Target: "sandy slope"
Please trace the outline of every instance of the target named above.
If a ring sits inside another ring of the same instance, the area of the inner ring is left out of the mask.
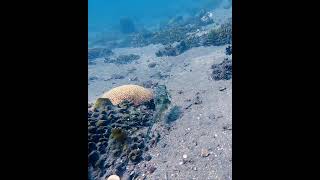
[[[160,141],[156,147],[149,150],[152,159],[148,162],[141,162],[139,171],[144,171],[145,167],[152,165],[157,168],[152,174],[146,173],[146,179],[173,179],[178,180],[199,179],[231,179],[232,167],[231,144],[232,130],[224,130],[224,126],[231,129],[232,123],[232,81],[214,81],[210,79],[210,68],[212,64],[222,62],[225,55],[225,46],[215,47],[202,47],[194,48],[176,57],[156,57],[155,52],[163,45],[151,45],[143,48],[123,48],[113,50],[117,54],[137,54],[142,57],[135,63],[123,65],[106,64],[98,61],[96,65],[89,66],[89,77],[95,76],[99,78],[93,81],[89,81],[89,101],[92,102],[106,90],[119,85],[131,83],[138,84],[144,81],[151,80],[160,84],[165,84],[171,93],[173,105],[181,106],[184,110],[183,116],[172,124],[172,128],[167,134],[163,133]],[[150,78],[150,76],[158,72],[170,76],[164,79]],[[184,109],[190,105],[196,96],[198,92],[202,103],[197,105],[193,104],[190,108]],[[125,79],[116,79],[108,80],[114,73],[124,75]],[[210,155],[207,157],[200,157],[202,148],[208,149]],[[153,68],[149,68],[148,64],[155,61],[158,64]],[[128,74],[128,70],[134,67],[138,70]],[[187,154],[186,162],[182,164],[184,154]],[[129,81],[136,76],[140,81]],[[163,128],[159,123],[154,129],[159,129]]]

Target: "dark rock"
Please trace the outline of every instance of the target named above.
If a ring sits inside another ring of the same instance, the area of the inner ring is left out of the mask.
[[[230,46],[226,47],[226,55],[232,55],[232,46],[228,45]]]
[[[123,79],[126,78],[122,75],[118,74],[113,74],[112,76],[111,74],[111,79]]]
[[[91,81],[98,80],[98,77],[94,76],[91,76],[91,78],[90,76],[88,80]]]
[[[129,69],[128,69],[127,73],[128,71],[128,75],[129,74],[134,72],[138,69],[134,67]]]
[[[202,100],[201,100],[200,96],[196,96],[195,101],[194,99],[194,104],[199,105],[197,104],[202,104]]]
[[[139,162],[137,161],[141,160],[142,151],[139,149],[136,149],[132,150],[129,154],[129,156],[128,156],[131,161],[134,162]]]
[[[149,161],[152,159],[151,155],[148,154],[144,156],[144,160]]]
[[[149,66],[147,67],[152,68],[154,67],[158,64],[154,62],[153,62],[147,65]]]
[[[154,166],[151,165],[147,167],[147,171],[150,173],[153,173],[157,168]]]
[[[96,144],[92,142],[89,142],[88,145],[88,149],[89,153],[92,151],[97,149]]]
[[[99,160],[100,156],[99,152],[97,151],[92,151],[88,156],[89,164],[94,165],[95,165],[98,160]]]
[[[175,106],[171,108],[165,119],[166,123],[170,123],[175,121],[181,117],[182,113],[181,107],[179,106]]]
[[[95,133],[97,129],[97,128],[93,126],[89,126],[88,128],[88,132],[91,133]]]

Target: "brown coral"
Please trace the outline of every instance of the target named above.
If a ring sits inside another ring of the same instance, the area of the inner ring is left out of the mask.
[[[117,105],[122,102],[126,100],[133,102],[136,105],[142,104],[142,103],[150,101],[152,98],[153,100],[153,93],[149,90],[143,87],[136,85],[124,85],[112,89],[108,91],[102,95],[102,98],[109,98],[113,105]]]

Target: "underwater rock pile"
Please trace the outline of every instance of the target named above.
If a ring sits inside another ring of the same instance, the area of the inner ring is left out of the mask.
[[[139,59],[140,57],[139,55],[131,54],[127,55],[121,55],[115,58],[109,57],[105,57],[105,58],[104,62],[107,63],[122,64],[128,64],[133,62],[134,61]]]
[[[232,46],[229,45],[226,49],[226,55],[232,55]]]
[[[143,129],[149,126],[153,115],[153,109],[149,109],[147,106],[143,105],[136,107],[128,101],[125,101],[114,107],[112,104],[106,105],[100,105],[98,109],[90,110],[88,112],[88,152],[89,166],[93,167],[93,176],[97,178],[104,176],[105,174],[109,175],[114,174],[121,175],[125,169],[125,166],[129,163],[135,164],[142,160],[142,153],[148,150],[148,143],[150,142],[143,132]]]
[[[94,64],[94,60],[97,58],[106,57],[112,55],[113,53],[110,49],[100,48],[91,48],[93,49],[88,49],[88,63],[91,64],[89,65]]]
[[[211,67],[213,70],[211,76],[213,80],[228,80],[232,78],[232,59],[228,58],[225,58],[223,62],[219,64],[215,64]]]
[[[98,98],[94,106],[88,104],[88,165],[89,173],[88,175],[91,179],[96,180],[113,175],[122,176],[126,171],[127,165],[135,165],[144,160],[149,161],[150,157],[143,154],[155,145],[161,136],[158,132],[150,132],[150,128],[155,122],[155,117],[159,118],[161,113],[164,109],[164,105],[166,108],[170,102],[166,101],[165,92],[155,92],[157,93],[156,97],[151,99],[146,98],[138,103],[131,102],[126,98],[120,97],[119,93],[123,95],[128,93],[130,91],[125,91],[121,92],[118,87],[116,90],[106,96],[111,98],[111,100],[104,97]],[[131,176],[140,176],[139,172],[137,172]],[[117,95],[121,101],[115,101]]]
[[[221,25],[218,29],[214,29],[209,32],[198,37],[196,36],[191,36],[186,37],[179,42],[179,43],[175,45],[171,45],[171,44],[167,45],[163,48],[157,51],[156,54],[157,57],[168,56],[177,56],[194,47],[205,46],[212,46],[210,45],[218,46],[232,43],[232,25],[230,20],[226,23]]]

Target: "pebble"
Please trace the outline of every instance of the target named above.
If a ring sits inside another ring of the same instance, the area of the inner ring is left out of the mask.
[[[185,163],[183,162],[179,162],[179,165],[183,165]]]
[[[194,167],[193,170],[196,171],[197,171],[197,167]]]
[[[208,149],[204,148],[202,149],[201,150],[201,156],[204,157],[208,157],[209,156],[209,152]]]

